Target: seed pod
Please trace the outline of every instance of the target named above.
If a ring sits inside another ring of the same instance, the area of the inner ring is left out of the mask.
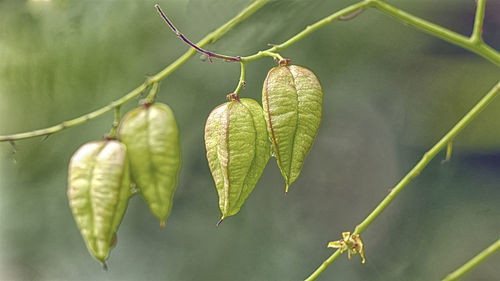
[[[121,221],[128,203],[130,183],[129,168],[125,145],[113,140],[105,140],[88,143],[79,148],[77,152],[72,156],[69,167],[68,194],[69,203],[78,226],[89,250],[93,256],[104,264],[113,243],[113,238]]]
[[[296,180],[300,173],[304,159],[310,149],[319,127],[322,114],[322,101],[323,95],[321,86],[315,75],[308,69],[298,66],[285,66],[273,67],[268,73],[263,85],[262,100],[268,132],[272,142],[274,155],[286,183],[286,193],[291,183]]]
[[[236,215],[246,199],[253,190],[265,167],[270,157],[270,146],[262,109],[256,101],[251,99],[242,99],[228,102],[216,107],[210,114],[205,125],[205,141],[209,166],[219,195],[219,206],[222,213],[222,217],[219,223],[227,216]]]
[[[178,128],[172,111],[167,105],[159,103],[155,103],[151,105],[144,105],[128,112],[123,119],[119,129],[119,138],[127,147],[130,160],[132,179],[136,184],[142,195],[149,206],[152,213],[160,219],[160,225],[163,227],[172,207],[173,196],[177,185],[177,180],[181,164],[181,154]]]

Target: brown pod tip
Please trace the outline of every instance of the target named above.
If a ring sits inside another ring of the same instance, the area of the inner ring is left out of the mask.
[[[222,216],[220,220],[218,221],[216,225],[217,227],[222,223],[225,218],[225,216]]]

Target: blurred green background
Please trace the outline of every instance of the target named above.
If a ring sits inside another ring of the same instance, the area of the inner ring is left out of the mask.
[[[500,69],[482,58],[401,24],[376,11],[368,10],[352,21],[332,23],[281,53],[295,64],[306,66],[316,73],[324,88],[324,117],[316,140],[299,177],[285,199],[283,181],[274,159],[270,161],[261,179],[239,214],[226,220],[220,227],[214,226],[220,216],[215,188],[206,162],[203,135],[204,122],[212,108],[225,101],[225,96],[235,89],[239,75],[239,65],[218,60],[211,64],[194,57],[162,82],[158,99],[174,109],[181,132],[183,163],[174,205],[166,226],[163,230],[138,195],[132,198],[118,233],[118,244],[111,254],[107,272],[89,255],[71,214],[66,197],[67,166],[72,153],[85,142],[101,138],[111,127],[113,113],[50,136],[46,141],[38,138],[16,142],[16,151],[7,143],[0,143],[0,280],[303,280],[333,251],[325,247],[328,241],[339,239],[342,231],[350,231],[381,201],[388,191],[420,158],[500,78]],[[150,0],[92,1],[53,0],[49,1],[1,0],[0,8],[0,135],[47,127],[94,110],[120,97],[166,66],[187,50],[187,46],[175,37],[157,14]],[[320,280],[438,280],[497,239],[500,232],[500,100],[496,100],[455,140],[452,160],[442,165],[443,153],[429,165],[363,234],[367,262],[363,266],[358,255],[351,262],[343,255],[321,276]],[[317,20],[355,1],[274,0],[207,49],[231,55],[249,55],[266,48],[268,43],[280,43]],[[195,42],[228,20],[249,4],[249,0],[157,0],[181,31]],[[465,34],[471,33],[475,7],[473,0],[410,1],[392,0],[391,4]],[[274,63],[269,57],[247,64],[247,86],[239,95],[260,100],[262,81]],[[500,50],[500,1],[489,0],[486,13],[485,40]],[[497,253],[462,280],[500,280],[500,257]],[[138,105],[137,99],[126,104],[123,112]]]

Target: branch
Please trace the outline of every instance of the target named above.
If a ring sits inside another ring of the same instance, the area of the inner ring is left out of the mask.
[[[451,281],[456,280],[472,269],[488,257],[500,249],[500,239],[498,239],[498,240],[485,249],[470,260],[466,263],[443,279],[443,281]]]
[[[396,20],[409,25],[424,32],[448,42],[466,49],[479,55],[500,67],[500,55],[497,51],[481,41],[474,41],[473,37],[467,37],[440,26],[405,12],[381,1],[377,0],[368,0],[372,3],[374,8],[392,17]],[[478,16],[476,19],[476,23],[481,19],[481,25],[475,25],[476,29],[482,26],[482,16]],[[485,0],[478,0],[478,10],[481,5],[484,5]],[[481,15],[481,10],[477,12]],[[483,14],[484,16],[484,6],[483,7]]]
[[[403,189],[410,183],[413,178],[417,177],[432,159],[442,150],[480,113],[500,92],[500,80],[451,130],[433,146],[430,150],[426,152],[422,158],[391,191],[376,207],[355,229],[354,234],[362,234],[366,229],[382,212]],[[311,281],[316,279],[340,254],[340,250],[337,250],[314,271],[305,281]]]
[[[100,116],[116,107],[121,105],[129,101],[139,95],[151,85],[160,81],[169,75],[184,63],[196,53],[195,49],[190,49],[171,64],[139,86],[121,98],[116,100],[105,106],[90,113],[84,115],[61,123],[57,125],[37,130],[17,134],[0,136],[0,142],[13,142],[19,140],[41,136],[46,136],[83,123]],[[196,44],[199,46],[204,46],[215,41],[223,36],[235,26],[243,21],[270,1],[268,0],[256,0],[250,5],[233,18],[217,29],[204,37],[204,38]]]
[[[354,14],[359,13],[358,11],[370,5],[371,0],[365,0],[349,6],[330,15],[318,21],[313,24],[306,27],[305,29],[281,44],[275,45],[267,50],[261,51],[253,55],[242,57],[241,56],[241,60],[246,62],[251,61],[258,59],[267,55],[267,53],[272,53],[283,50],[289,47],[307,36],[313,32],[330,23],[334,21],[343,17]]]
[[[281,44],[275,45],[271,48],[246,57],[235,57],[218,54],[202,49],[204,45],[214,42],[242,21],[266,4],[270,0],[257,0],[231,20],[195,44],[191,42],[178,31],[161,10],[158,5],[155,6],[166,22],[178,36],[193,48],[189,50],[170,65],[125,96],[100,109],[82,116],[48,128],[11,135],[0,136],[0,142],[13,141],[40,136],[46,136],[80,124],[97,117],[111,110],[116,106],[124,104],[141,93],[154,83],[162,80],[184,63],[198,51],[213,57],[221,58],[230,61],[249,62],[267,56],[280,60],[284,59],[276,52],[285,49],[322,27],[336,20],[349,19],[357,15],[366,8],[373,7],[391,16],[395,19],[455,45],[460,46],[481,56],[500,66],[500,54],[482,41],[478,43],[472,39],[459,34],[395,8],[378,0],[365,0],[349,6],[308,26],[302,31]],[[478,0],[478,11],[476,15],[475,29],[479,30],[482,25],[482,19],[484,15],[484,8],[485,0]]]

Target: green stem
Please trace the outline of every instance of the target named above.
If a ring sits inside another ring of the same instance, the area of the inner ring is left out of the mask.
[[[473,31],[471,37],[471,41],[475,43],[479,43],[482,42],[483,23],[484,21],[485,8],[486,0],[476,0],[476,6],[477,4]]]
[[[340,249],[337,250],[319,266],[309,277],[304,280],[307,281],[311,281],[316,280],[323,271],[327,269],[328,266],[340,256]]]
[[[8,141],[12,142],[18,140],[53,134],[67,128],[73,127],[105,114],[117,106],[121,105],[131,100],[141,94],[146,89],[154,83],[162,80],[183,64],[197,52],[191,48],[175,61],[161,71],[133,90],[121,98],[116,100],[105,106],[92,112],[76,118],[66,121],[54,126],[32,131],[10,135],[0,136],[0,142]],[[235,26],[243,21],[270,1],[268,0],[256,0],[233,18],[211,33],[205,36],[202,40],[197,43],[198,46],[203,46],[215,42],[229,31]]]
[[[422,158],[406,176],[396,185],[382,202],[369,214],[367,218],[356,227],[354,234],[361,234],[373,221],[390,203],[401,190],[414,178],[420,174],[420,173],[435,156],[442,150],[479,114],[500,92],[500,81],[463,117],[445,136],[444,136],[428,151],[424,154]]]
[[[424,155],[422,158],[391,191],[376,207],[354,230],[353,234],[362,234],[366,229],[382,212],[403,189],[410,183],[413,178],[417,177],[420,173],[435,156],[442,150],[480,113],[500,92],[500,81],[461,119],[443,138],[442,138],[428,151]],[[308,281],[314,280],[339,256],[339,251],[336,251],[315,270],[311,276],[306,279]]]
[[[114,119],[111,130],[107,137],[113,139],[115,139],[121,116],[120,110],[121,106],[116,106],[114,109]]]
[[[246,62],[255,60],[263,57],[268,55],[268,53],[272,53],[284,50],[307,36],[313,32],[341,17],[355,12],[367,6],[372,2],[369,0],[363,1],[349,6],[343,9],[336,12],[331,15],[324,18],[311,25],[307,26],[305,29],[281,44],[272,47],[268,49],[249,56],[241,57],[241,60]]]
[[[498,239],[498,240],[485,249],[466,263],[443,279],[443,281],[451,281],[456,280],[472,269],[488,257],[500,249],[500,239]]]
[[[245,82],[245,62],[241,61],[240,62],[241,68],[240,72],[240,76],[239,81],[237,87],[233,93],[236,96],[238,96],[239,92],[240,91],[243,86],[244,88]]]
[[[145,100],[146,102],[150,104],[153,103],[158,92],[159,86],[159,82],[154,82],[151,87],[151,89],[148,95]]]
[[[467,37],[435,24],[407,13],[379,0],[371,0],[373,7],[397,20],[443,40],[466,49],[479,55],[500,67],[500,53],[495,50],[480,40],[479,41],[473,37]],[[478,0],[478,15],[476,18],[476,22],[474,30],[478,30],[482,25],[482,19],[484,15],[484,8],[479,8],[484,5],[484,0],[480,1]],[[477,23],[481,20],[481,24]],[[476,38],[478,33],[476,31]]]

